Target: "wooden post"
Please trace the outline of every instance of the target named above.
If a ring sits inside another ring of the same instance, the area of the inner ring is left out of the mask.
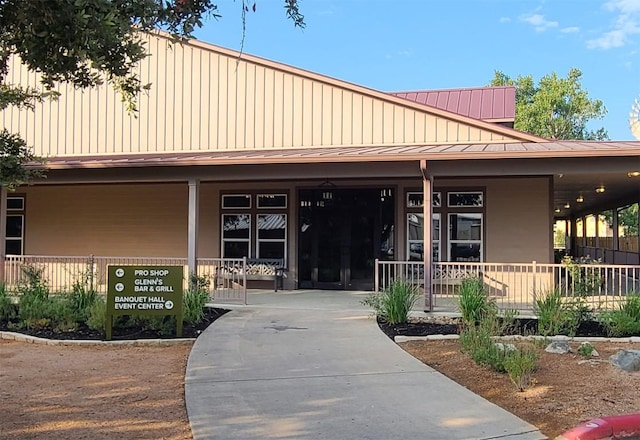
[[[424,307],[426,311],[433,312],[432,273],[432,185],[431,179],[427,171],[427,160],[420,160],[420,167],[423,179],[423,248],[424,270],[424,293],[425,299]]]
[[[197,274],[197,253],[198,231],[199,203],[199,193],[200,181],[195,179],[188,180],[188,254],[187,258],[188,270],[188,287],[191,288],[191,274]]]

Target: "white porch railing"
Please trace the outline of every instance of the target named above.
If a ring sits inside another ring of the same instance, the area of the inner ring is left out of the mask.
[[[536,299],[557,288],[565,298],[579,297],[594,310],[611,309],[618,305],[630,293],[640,293],[640,266],[593,264],[574,264],[570,265],[529,263],[466,263],[438,262],[433,264],[431,282],[433,298],[432,306],[446,310],[456,310],[460,285],[463,279],[471,276],[480,278],[484,283],[488,296],[494,299],[501,309],[512,309],[530,312],[534,311]],[[397,278],[403,278],[419,286],[424,292],[424,265],[420,262],[377,261],[377,271],[376,290],[381,291]]]
[[[162,266],[173,265],[184,266],[184,289],[188,288],[189,276],[186,258],[140,257],[65,256],[51,256],[7,255],[5,261],[5,284],[9,291],[16,291],[21,284],[27,281],[24,268],[32,267],[40,272],[52,294],[67,292],[72,290],[74,285],[78,283],[93,289],[102,294],[106,294],[107,288],[107,266],[114,265]],[[209,290],[211,298],[216,301],[225,302],[240,302],[246,304],[247,300],[246,277],[244,276],[246,264],[246,259],[212,258],[199,258],[197,274],[209,280]]]

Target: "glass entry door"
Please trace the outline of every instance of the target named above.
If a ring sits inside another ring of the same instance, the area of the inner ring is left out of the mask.
[[[375,258],[393,259],[393,229],[394,209],[392,192],[388,189],[338,189],[331,187],[311,190],[300,190],[299,229],[299,288],[367,290],[373,289]]]

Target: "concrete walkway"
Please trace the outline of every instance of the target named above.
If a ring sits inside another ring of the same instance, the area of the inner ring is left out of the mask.
[[[356,292],[297,291],[252,295],[250,305],[237,308],[216,321],[195,343],[188,362],[185,390],[187,411],[195,440],[306,439],[348,440],[353,439],[489,439],[532,440],[545,438],[536,428],[465,389],[406,353],[381,332],[367,310],[358,303],[366,294]]]

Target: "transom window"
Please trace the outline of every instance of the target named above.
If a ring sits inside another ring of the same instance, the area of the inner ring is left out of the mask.
[[[232,210],[236,212],[225,212],[222,216],[222,229],[221,233],[222,257],[227,258],[255,258],[286,259],[287,239],[287,219],[288,195],[284,193],[262,193],[226,194],[222,195],[222,210]]]

